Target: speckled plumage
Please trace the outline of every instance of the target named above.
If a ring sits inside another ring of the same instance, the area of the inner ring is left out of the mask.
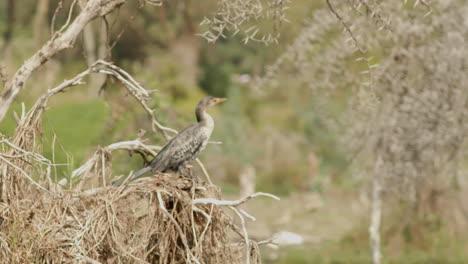
[[[166,144],[158,153],[154,158],[147,166],[136,172],[131,176],[130,180],[135,179],[151,171],[153,173],[159,172],[180,171],[188,163],[194,160],[206,146],[213,130],[214,126],[214,122],[211,116],[206,113],[206,109],[218,103],[227,100],[210,96],[207,96],[198,103],[195,113],[198,122],[186,128],[180,132],[170,140]],[[123,180],[114,185],[119,186],[125,181]]]

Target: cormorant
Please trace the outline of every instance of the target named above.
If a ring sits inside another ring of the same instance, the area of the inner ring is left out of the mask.
[[[129,181],[138,178],[151,171],[153,173],[159,172],[163,173],[171,171],[177,171],[184,176],[183,169],[187,164],[187,163],[195,159],[205,147],[212,133],[214,126],[213,118],[206,112],[207,108],[219,103],[226,101],[227,99],[223,98],[219,98],[211,96],[207,96],[200,101],[196,107],[195,112],[197,123],[191,125],[180,132],[167,142],[164,146],[147,166],[134,173],[130,178]],[[120,186],[126,180],[124,179],[113,185],[116,186]]]

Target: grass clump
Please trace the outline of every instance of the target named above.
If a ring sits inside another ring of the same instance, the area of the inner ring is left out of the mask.
[[[198,209],[204,212],[192,210],[192,198],[218,196],[217,188],[200,184],[193,186],[192,181],[182,178],[172,178],[165,175],[156,175],[156,177],[141,184],[121,188],[105,187],[79,192],[73,190],[62,191],[60,199],[43,192],[30,192],[22,194],[22,199],[9,203],[2,203],[0,209],[0,220],[1,244],[0,255],[2,260],[9,263],[59,263],[80,262],[93,263],[97,261],[107,263],[137,263],[141,262],[160,263],[193,263],[197,260],[206,263],[238,263],[239,248],[228,243],[227,228],[229,218],[220,208],[210,205],[199,205]]]

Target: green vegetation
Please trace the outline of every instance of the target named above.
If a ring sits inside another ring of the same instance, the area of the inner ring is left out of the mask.
[[[425,16],[426,9],[411,12],[418,1],[408,1],[398,13],[397,9],[380,10],[379,1],[375,5],[378,16],[369,16],[372,10],[347,14],[343,12],[351,8],[335,1],[345,20],[339,21],[326,7],[325,1],[296,0],[290,3],[286,15],[289,21],[277,29],[280,36],[277,44],[250,41],[244,45],[244,35],[227,32],[226,37],[209,44],[201,35],[208,27],[200,21],[218,6],[216,0],[200,1],[165,1],[162,7],[151,6],[144,1],[129,1],[117,11],[90,24],[92,38],[88,39],[82,34],[71,49],[61,52],[34,74],[16,99],[4,121],[0,123],[0,133],[11,137],[17,125],[13,113],[21,114],[23,101],[27,112],[43,92],[87,69],[87,58],[105,58],[126,70],[143,86],[152,92],[149,104],[159,122],[178,130],[195,121],[194,106],[205,95],[227,97],[229,102],[212,111],[216,124],[212,141],[222,141],[222,145],[210,144],[201,156],[213,179],[226,196],[238,197],[239,177],[245,168],[251,166],[255,169],[256,190],[275,194],[286,198],[305,206],[308,195],[318,195],[325,206],[310,207],[280,223],[270,220],[278,216],[268,214],[274,206],[259,209],[260,216],[269,215],[268,232],[290,228],[295,217],[319,221],[325,232],[340,233],[331,239],[312,245],[291,246],[280,250],[275,258],[267,249],[264,262],[278,264],[316,263],[320,264],[371,263],[368,237],[370,202],[370,180],[376,153],[369,151],[382,142],[387,142],[390,162],[401,159],[406,167],[410,155],[422,168],[431,167],[427,153],[450,153],[434,162],[434,166],[445,163],[456,163],[454,168],[447,166],[418,178],[447,176],[450,180],[438,178],[426,186],[415,180],[417,186],[426,187],[412,197],[423,205],[400,205],[398,199],[407,199],[407,178],[391,179],[404,187],[400,190],[385,190],[385,198],[391,200],[385,207],[382,234],[383,263],[466,263],[466,242],[461,234],[466,234],[466,217],[462,203],[466,198],[446,182],[464,181],[460,173],[467,165],[466,155],[456,153],[465,146],[457,140],[442,142],[453,149],[424,149],[426,145],[403,141],[405,136],[419,139],[436,130],[444,137],[454,135],[440,120],[452,120],[452,105],[436,104],[440,94],[427,92],[427,102],[408,111],[417,116],[426,116],[425,105],[433,105],[441,118],[417,123],[410,114],[405,124],[403,114],[381,122],[387,125],[401,122],[402,127],[382,127],[381,131],[401,133],[401,138],[378,137],[371,128],[352,126],[372,121],[378,111],[388,110],[388,117],[409,101],[426,100],[422,92],[434,87],[446,87],[439,83],[463,79],[457,75],[448,77],[437,70],[446,68],[446,72],[463,69],[465,64],[439,61],[444,55],[435,58],[435,71],[425,60],[430,56],[459,48],[433,48],[429,42],[445,47],[445,33],[454,29],[439,21],[446,13],[434,10],[435,18]],[[145,132],[146,144],[163,145],[165,141],[161,135],[153,133],[148,116],[119,82],[111,78],[99,79],[97,74],[82,80],[86,82],[52,98],[46,110],[42,124],[43,155],[57,163],[70,166],[58,166],[54,172],[57,180],[68,176],[88,159],[99,147],[136,138],[142,128]],[[11,43],[2,38],[1,62],[10,77],[37,49],[35,26],[36,0],[17,1]],[[139,154],[121,151],[112,155],[112,176],[126,175],[142,166],[143,162]],[[50,0],[44,23],[42,45],[49,37],[50,24],[59,0]],[[394,37],[379,37],[385,12],[397,18],[394,26],[403,27],[387,31]],[[362,35],[358,40],[364,49],[359,53],[343,25],[352,26],[354,22],[373,27],[351,28]],[[412,123],[437,127],[415,136],[405,125]],[[64,8],[58,11],[55,28],[65,23],[71,1],[64,1]],[[7,0],[0,3],[0,32],[6,32]],[[366,86],[370,65],[385,64],[384,73],[375,70],[371,85]],[[260,24],[261,29],[271,29],[275,24],[258,19],[242,26],[248,27]],[[410,94],[407,86],[415,86],[422,95],[415,100],[397,96]],[[411,46],[416,56],[410,59],[396,52],[405,45]],[[359,216],[340,213],[358,200]],[[405,31],[414,17],[421,17],[419,28],[412,29],[412,35]],[[332,218],[349,218],[350,227],[341,229]],[[296,232],[312,237],[317,230],[305,226]],[[383,110],[379,108],[384,100],[398,102]],[[396,138],[407,143],[402,147],[388,143]],[[300,42],[301,30],[311,30]],[[404,79],[397,85],[384,86],[399,79]],[[327,210],[335,210],[324,217],[319,214]],[[445,97],[463,97],[454,92]],[[401,149],[409,150],[412,154],[405,156]],[[282,58],[280,66],[269,68]],[[397,170],[389,170],[392,176],[398,176]],[[91,52],[87,40],[95,46]],[[434,80],[419,84],[431,76]],[[281,210],[279,219],[288,213]]]
[[[108,118],[108,109],[105,103],[102,101],[93,100],[93,101],[77,104],[68,104],[56,105],[48,111],[45,119],[44,130],[44,156],[52,160],[53,143],[54,133],[56,136],[56,144],[55,148],[56,162],[62,164],[67,162],[67,153],[73,158],[74,164],[78,165],[83,163],[89,154],[89,151],[93,149],[99,144],[100,138],[105,128],[105,122]]]
[[[335,245],[329,245],[325,244],[319,248],[298,248],[286,250],[280,253],[279,258],[273,262],[275,263],[282,264],[288,264],[292,263],[297,264],[307,264],[311,263],[318,264],[352,264],[371,263],[370,252],[362,250],[364,245],[361,245],[357,248],[350,244],[346,244],[339,247]],[[428,264],[460,264],[466,262],[466,254],[460,249],[457,253],[453,254],[453,250],[449,255],[445,250],[440,250],[436,249],[431,252],[424,250],[418,250],[412,249],[399,256],[390,255],[388,256],[385,254],[383,264]]]

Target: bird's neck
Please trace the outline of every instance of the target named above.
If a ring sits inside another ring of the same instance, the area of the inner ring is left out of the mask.
[[[214,121],[212,117],[207,113],[205,109],[201,108],[197,108],[196,111],[196,117],[198,122],[205,126],[210,127],[212,128],[214,125]]]

